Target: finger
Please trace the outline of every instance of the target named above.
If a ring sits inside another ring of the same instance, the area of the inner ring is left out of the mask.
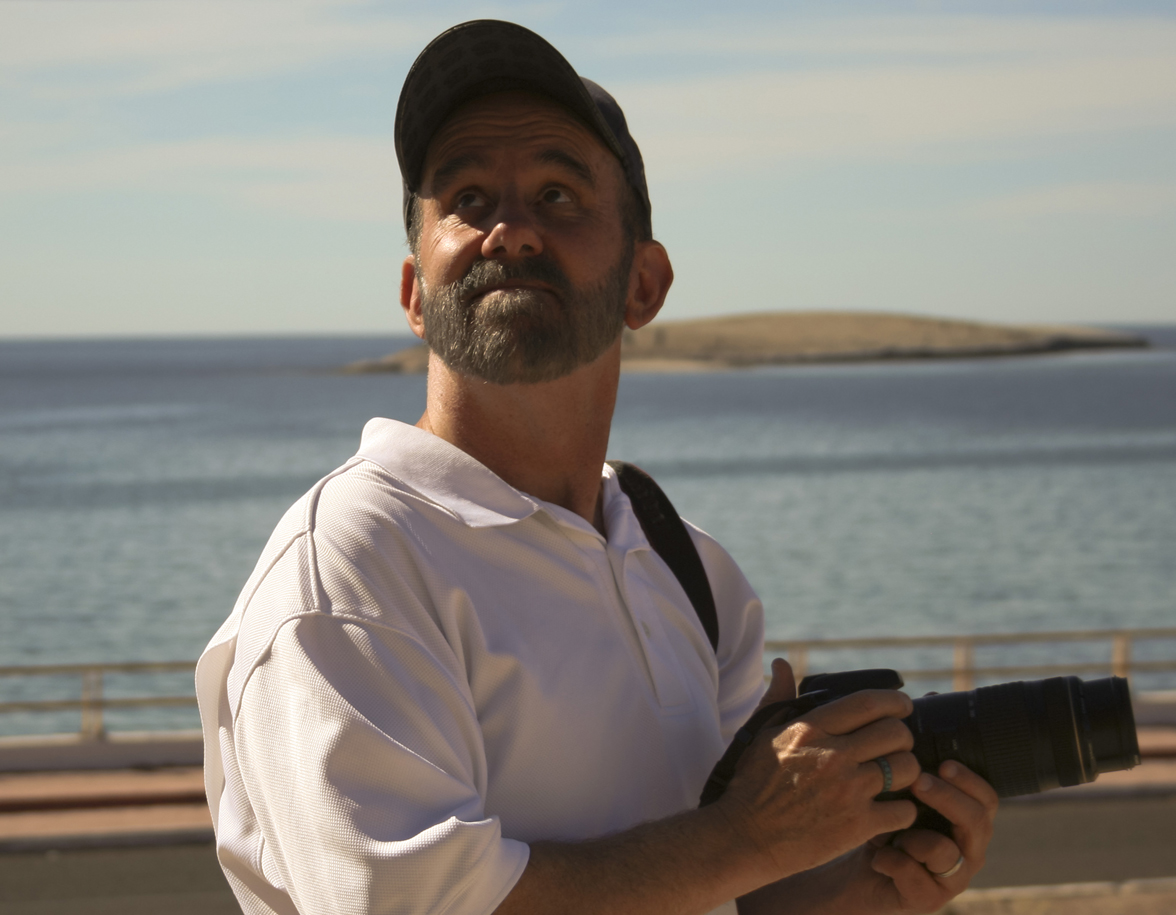
[[[849,734],[871,723],[884,718],[905,718],[913,712],[912,700],[903,693],[893,690],[861,690],[817,708],[803,716],[827,733],[835,735]]]
[[[774,658],[771,664],[772,677],[768,687],[760,702],[761,707],[775,702],[790,700],[796,698],[796,687],[795,678],[790,664],[782,658]]]
[[[961,774],[963,767],[953,761],[949,761],[942,766],[940,771],[949,773],[953,780],[964,781],[981,796],[977,797],[945,779],[922,773],[911,787],[912,793],[919,799],[945,816],[953,824],[953,838],[964,854],[979,864],[983,862],[985,850],[992,834],[993,822],[997,807],[995,792],[973,773],[969,773],[988,788],[984,792]]]
[[[999,805],[999,797],[990,783],[958,761],[948,760],[941,765],[939,771],[940,777],[976,800],[983,806],[994,813]]]
[[[871,826],[881,833],[893,833],[908,829],[913,823],[917,814],[916,808],[913,802],[909,800],[890,800],[886,801],[873,801],[871,805]]]
[[[868,791],[871,796],[890,791],[897,791],[910,787],[918,777],[921,771],[917,758],[910,752],[885,754],[871,759],[859,765]],[[890,778],[886,779],[886,772],[882,764],[883,760],[890,771]]]
[[[904,904],[904,910],[923,911],[938,911],[958,890],[952,877],[952,886],[945,886],[944,882],[931,875],[924,866],[900,849],[892,846],[884,846],[874,850],[871,864],[872,870],[889,878]]]
[[[963,853],[955,842],[938,832],[917,829],[902,832],[896,835],[890,845],[899,849],[924,866],[931,875],[939,879],[951,879],[942,876],[956,865]]]
[[[914,738],[910,731],[902,721],[896,718],[886,718],[871,723],[849,734],[838,737],[833,743],[847,753],[857,762],[869,762],[881,756],[910,751],[914,745]],[[912,781],[918,772],[911,774]]]

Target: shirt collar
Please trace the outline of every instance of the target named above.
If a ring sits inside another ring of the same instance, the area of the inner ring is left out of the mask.
[[[471,527],[489,527],[510,524],[530,516],[541,507],[538,503],[508,484],[477,460],[438,436],[405,423],[383,418],[374,418],[365,425],[357,457],[373,462],[387,471],[407,488],[450,512]]]
[[[608,534],[607,540],[587,521],[569,510],[557,505],[540,500],[535,500],[555,521],[564,527],[594,538],[614,551],[624,554],[637,550],[648,550],[652,549],[628,497],[622,490],[616,473],[608,464],[604,464],[602,470],[603,508],[604,524]]]
[[[629,498],[622,490],[616,472],[605,463],[604,470],[603,499],[603,510],[605,527],[608,532],[608,542],[616,550],[625,553],[640,549],[652,549],[642,528]]]
[[[438,436],[402,422],[376,417],[365,425],[357,457],[377,464],[414,492],[450,512],[470,527],[492,527],[515,523],[542,509],[559,524],[599,536],[590,524],[564,509],[529,496],[511,486],[474,458]],[[650,546],[612,468],[605,464],[602,471],[605,524],[612,547],[623,552]]]

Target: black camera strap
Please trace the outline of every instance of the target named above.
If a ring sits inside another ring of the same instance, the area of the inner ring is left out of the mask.
[[[621,461],[608,461],[609,465],[617,475],[620,487],[629,498],[642,529],[651,546],[665,562],[678,580],[689,599],[713,648],[717,651],[719,640],[719,625],[713,594],[701,559],[685,525],[668,498],[652,477],[635,465]]]
[[[901,675],[891,669],[862,669],[864,670],[810,675],[801,680],[796,699],[777,701],[757,710],[736,733],[731,743],[712,771],[703,789],[699,806],[705,806],[717,800],[722,794],[733,776],[741,756],[760,731],[769,726],[777,727],[785,725],[801,715],[836,698],[866,689],[899,689],[904,685]]]
[[[778,701],[757,710],[736,733],[731,743],[711,772],[701,794],[699,807],[707,806],[720,798],[734,775],[739,761],[744,752],[761,730],[768,726],[781,726],[820,705],[828,694],[820,693],[789,700]]]
[[[642,529],[651,546],[667,564],[685,591],[714,649],[718,648],[719,626],[713,595],[700,557],[683,522],[668,498],[652,477],[635,465],[620,461],[608,461],[622,490],[629,498]],[[701,796],[700,806],[705,806],[721,796],[733,776],[740,757],[759,731],[769,724],[780,725],[815,707],[827,694],[823,692],[775,703],[758,710],[737,732],[734,739],[712,771]]]

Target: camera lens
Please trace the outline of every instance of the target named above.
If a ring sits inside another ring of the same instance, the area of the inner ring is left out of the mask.
[[[1072,676],[1008,683],[914,700],[914,713],[905,721],[915,737],[914,752],[922,768],[933,772],[947,759],[956,759],[986,779],[1002,798],[1091,782],[1102,772],[1133,768],[1140,758],[1127,681],[1117,677],[1088,681]]]

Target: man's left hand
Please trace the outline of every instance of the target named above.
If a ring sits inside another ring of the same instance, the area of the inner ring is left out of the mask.
[[[984,863],[998,805],[997,793],[986,781],[958,762],[948,760],[941,765],[937,777],[924,772],[910,789],[917,799],[940,812],[952,823],[952,838],[930,830],[909,829],[889,836],[879,836],[861,852],[872,873],[859,875],[866,883],[866,910],[878,912],[935,912],[966,888],[971,879]]]

